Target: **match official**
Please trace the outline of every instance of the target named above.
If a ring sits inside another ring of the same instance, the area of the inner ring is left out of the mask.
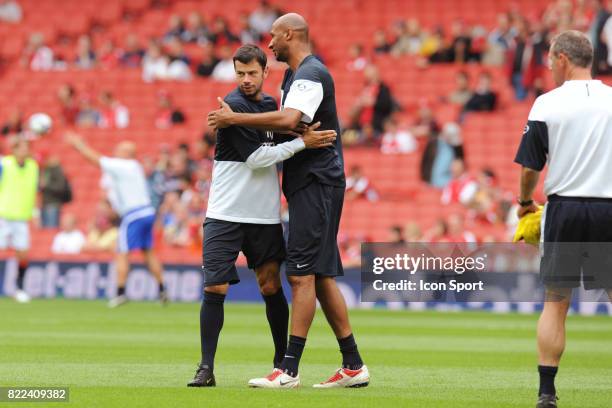
[[[548,170],[544,184],[544,192],[548,199],[543,212],[541,235],[544,250],[541,262],[541,278],[546,288],[544,308],[538,323],[537,332],[540,384],[537,408],[557,407],[557,396],[554,381],[565,345],[565,322],[570,303],[572,289],[583,283],[586,289],[606,289],[612,296],[612,272],[596,266],[604,264],[601,252],[593,250],[593,243],[612,243],[612,88],[591,77],[591,66],[593,59],[593,47],[585,34],[577,31],[565,31],[553,39],[549,55],[549,63],[557,88],[537,98],[531,110],[515,161],[522,166],[519,218],[538,209],[532,197],[542,170],[547,164]]]

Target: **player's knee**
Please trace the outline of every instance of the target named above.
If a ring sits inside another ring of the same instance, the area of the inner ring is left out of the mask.
[[[322,276],[316,276],[315,279],[315,285],[317,290],[322,290],[328,286],[329,285],[334,283],[335,281],[332,277]]]
[[[308,275],[306,276],[288,276],[288,280],[293,290],[297,290],[305,288],[313,287],[315,282],[314,275]]]
[[[260,285],[260,291],[263,296],[269,296],[273,295],[277,293],[281,287],[280,280],[274,279],[263,282],[260,282],[259,287]]]
[[[568,288],[555,288],[547,287],[545,293],[545,301],[550,304],[551,307],[556,309],[559,308],[569,307],[571,301],[572,293],[572,289]]]
[[[217,285],[213,285],[205,287],[204,292],[226,295],[228,291],[229,286],[230,285],[226,283],[226,284]]]

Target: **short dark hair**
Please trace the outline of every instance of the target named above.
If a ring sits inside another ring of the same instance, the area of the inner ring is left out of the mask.
[[[554,37],[552,41],[551,52],[553,55],[557,56],[562,53],[562,54],[566,55],[570,62],[575,65],[582,68],[587,68],[591,66],[593,59],[593,47],[590,40],[584,33],[574,30],[569,30],[561,33]]]
[[[264,70],[267,63],[267,56],[260,47],[251,44],[247,44],[240,47],[234,54],[233,58],[234,66],[236,61],[238,61],[244,64],[248,64],[254,60],[256,60]]]

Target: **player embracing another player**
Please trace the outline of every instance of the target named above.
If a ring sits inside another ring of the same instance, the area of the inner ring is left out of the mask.
[[[262,296],[265,302],[267,316],[275,348],[273,367],[279,368],[286,353],[289,315],[288,305],[281,286],[279,268],[281,262],[285,260],[285,246],[280,217],[280,189],[276,164],[291,157],[308,148],[328,148],[336,138],[336,130],[316,131],[317,123],[292,140],[275,145],[273,132],[240,126],[230,126],[218,131],[211,190],[204,228],[203,267],[205,278],[204,297],[200,313],[201,359],[194,378],[187,386],[194,387],[215,386],[214,363],[218,340],[224,321],[224,301],[230,285],[238,283],[239,278],[235,265],[240,250],[246,256],[249,268],[254,269]],[[266,54],[255,45],[245,45],[238,49],[233,58],[236,75],[239,86],[225,97],[223,104],[236,111],[254,113],[277,111],[277,103],[272,97],[262,92],[262,87],[268,72]]]
[[[313,386],[319,388],[352,387],[368,386],[370,379],[369,372],[362,360],[350,325],[345,301],[334,278],[344,275],[337,244],[337,236],[343,204],[345,185],[341,140],[337,138],[333,145],[325,148],[306,151],[285,161],[283,167],[283,190],[289,205],[289,230],[286,271],[292,290],[291,335],[286,353],[279,367],[266,377],[252,379],[248,384],[253,387],[272,388],[294,388],[300,385],[298,370],[300,360],[315,313],[317,298],[337,339],[342,356],[342,366],[327,380]],[[221,109],[209,113],[208,124],[219,129],[235,126],[277,131],[296,128],[300,123],[321,123],[321,128],[340,132],[336,107],[334,82],[327,68],[311,53],[308,26],[302,15],[291,13],[279,17],[272,25],[270,47],[277,60],[289,64],[282,83],[282,110],[260,113],[247,113],[236,110],[224,103]]]

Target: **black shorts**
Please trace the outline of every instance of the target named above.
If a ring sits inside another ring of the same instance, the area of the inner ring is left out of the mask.
[[[204,225],[203,259],[204,287],[228,283],[235,284],[240,281],[235,265],[240,250],[245,254],[249,268],[254,269],[270,261],[275,260],[281,262],[285,259],[285,245],[281,224],[258,224],[238,223],[206,218]]]
[[[548,197],[548,201],[543,216],[543,251],[540,268],[541,278],[544,284],[549,287],[570,288],[578,287],[582,281],[585,289],[591,289],[612,288],[612,199],[566,197],[553,195]]]
[[[344,198],[344,188],[319,183],[315,181],[288,197],[289,215],[289,232],[287,250],[286,272],[288,276],[318,275],[332,277],[340,276],[344,274],[337,243],[337,238]]]

